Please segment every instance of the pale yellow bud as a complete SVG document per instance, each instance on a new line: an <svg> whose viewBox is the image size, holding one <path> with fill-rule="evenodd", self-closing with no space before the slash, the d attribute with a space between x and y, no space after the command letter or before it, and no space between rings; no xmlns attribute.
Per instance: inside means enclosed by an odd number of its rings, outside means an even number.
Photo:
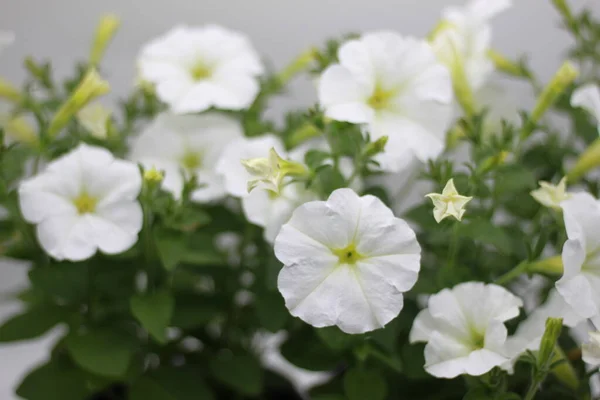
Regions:
<svg viewBox="0 0 600 400"><path fill-rule="evenodd" d="M557 210L561 210L561 203L569 198L571 196L566 191L566 186L567 178L563 177L557 186L548 182L542 181L539 182L540 188L533 191L530 194L536 201L545 206Z"/></svg>
<svg viewBox="0 0 600 400"><path fill-rule="evenodd" d="M153 167L149 169L144 171L143 178L146 182L154 184L162 182L164 178L164 176L162 172Z"/></svg>
<svg viewBox="0 0 600 400"><path fill-rule="evenodd" d="M35 129L25 118L21 117L0 116L0 125L9 139L34 146L39 145L39 139Z"/></svg>
<svg viewBox="0 0 600 400"><path fill-rule="evenodd" d="M100 139L106 139L108 132L108 126L111 116L111 112L107 108L97 102L96 104L91 104L85 107L77 113L77 118L79 123L93 136Z"/></svg>
<svg viewBox="0 0 600 400"><path fill-rule="evenodd" d="M8 82L1 78L0 79L0 97L14 103L18 103L22 100L22 95L18 89Z"/></svg>
<svg viewBox="0 0 600 400"><path fill-rule="evenodd" d="M436 222L440 222L444 219L451 216L460 221L466 210L465 208L466 204L472 200L472 197L463 196L458 193L453 182L453 179L450 179L445 186L441 194L437 193L431 193L424 196L431 199L434 206L434 210L433 212Z"/></svg>
<svg viewBox="0 0 600 400"><path fill-rule="evenodd" d="M52 120L48 129L48 133L50 137L54 136L84 107L96 98L109 92L110 88L109 83L103 80L93 67L86 74L82 80L72 93L70 97L59 109Z"/></svg>
<svg viewBox="0 0 600 400"><path fill-rule="evenodd" d="M120 21L115 15L104 15L98 24L90 55L90 65L95 66L99 64L110 42L114 36L120 25Z"/></svg>
<svg viewBox="0 0 600 400"><path fill-rule="evenodd" d="M260 185L265 189L274 193L279 193L285 177L290 176L299 177L307 174L307 169L303 164L281 158L273 147L269 152L268 158L258 158L242 160L241 163L252 176L256 178L248 181L248 193Z"/></svg>

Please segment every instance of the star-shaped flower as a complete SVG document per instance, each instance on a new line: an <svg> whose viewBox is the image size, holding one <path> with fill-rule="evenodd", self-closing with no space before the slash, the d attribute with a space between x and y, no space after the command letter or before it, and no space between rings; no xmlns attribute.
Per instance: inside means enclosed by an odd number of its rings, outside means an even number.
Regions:
<svg viewBox="0 0 600 400"><path fill-rule="evenodd" d="M435 207L433 212L435 220L439 223L441 221L445 218L451 216L460 221L466 210L465 209L466 204L472 199L472 197L460 195L457 191L454 184L453 179L450 179L445 186L441 194L437 193L430 193L425 196L431 199Z"/></svg>
<svg viewBox="0 0 600 400"><path fill-rule="evenodd" d="M572 196L566 192L566 177L563 177L557 185L552 185L551 183L544 181L539 181L540 188L535 190L530 193L533 198L541 204L547 207L559 210L561 209L560 204Z"/></svg>
<svg viewBox="0 0 600 400"><path fill-rule="evenodd" d="M248 181L248 193L258 186L262 186L265 189L275 193L279 193L285 176L294 176L305 175L307 171L305 167L300 163L283 159L277 152L275 148L271 148L267 158L262 157L249 159L245 159L241 160L242 164L254 179Z"/></svg>

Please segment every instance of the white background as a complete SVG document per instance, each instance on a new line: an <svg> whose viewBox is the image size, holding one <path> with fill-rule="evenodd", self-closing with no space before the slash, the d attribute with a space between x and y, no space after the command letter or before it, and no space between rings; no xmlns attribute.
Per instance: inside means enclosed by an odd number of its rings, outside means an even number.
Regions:
<svg viewBox="0 0 600 400"><path fill-rule="evenodd" d="M213 0L209 1L189 0L0 0L0 30L15 31L17 38L16 43L0 56L0 76L18 82L24 75L21 66L23 56L32 55L40 59L50 58L59 76L69 73L74 61L87 58L91 36L98 18L103 13L110 12L119 15L123 22L119 35L106 55L103 71L113 87L113 98L130 91L134 74L134 61L138 50L143 43L179 23L194 24L216 23L247 33L261 54L272 61L274 67L282 67L299 52L315 44L320 45L327 38L350 32L360 32L378 29L391 29L410 35L423 36L435 25L443 7L455 3L449 0L302 0ZM558 67L571 40L558 27L558 17L548 0L514 0L515 6L494 21L494 47L509 57L527 54L535 71L546 81ZM0 347L0 399L7 400L14 399L13 389L24 372L34 364L45 358L46 348L53 338L50 334L44 341ZM297 104L310 104L314 102L314 88L305 80L298 80L290 94L273 105L273 113ZM0 292L5 293L25 284L26 266L0 261ZM579 9L585 6L593 8L596 15L600 15L600 0L570 0L570 4ZM15 312L19 306L3 301L0 305L0 320Z"/></svg>

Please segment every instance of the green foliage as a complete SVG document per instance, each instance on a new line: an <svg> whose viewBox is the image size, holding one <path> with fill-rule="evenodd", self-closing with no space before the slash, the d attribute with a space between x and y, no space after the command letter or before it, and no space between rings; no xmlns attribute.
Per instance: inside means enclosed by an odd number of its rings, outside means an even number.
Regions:
<svg viewBox="0 0 600 400"><path fill-rule="evenodd" d="M372 371L357 368L353 368L346 372L344 376L344 390L348 400L360 400L364 399L383 400L386 398L387 390L387 386L386 382L379 373Z"/></svg>
<svg viewBox="0 0 600 400"><path fill-rule="evenodd" d="M150 334L156 340L160 343L164 343L167 341L166 330L170 323L173 312L174 304L174 300L169 293L164 292L157 292L137 295L131 298L131 310L132 314Z"/></svg>
<svg viewBox="0 0 600 400"><path fill-rule="evenodd" d="M262 370L258 360L253 356L249 354L220 354L211 360L209 367L212 374L216 380L230 388L242 394L249 396L255 396L261 393L264 379Z"/></svg>

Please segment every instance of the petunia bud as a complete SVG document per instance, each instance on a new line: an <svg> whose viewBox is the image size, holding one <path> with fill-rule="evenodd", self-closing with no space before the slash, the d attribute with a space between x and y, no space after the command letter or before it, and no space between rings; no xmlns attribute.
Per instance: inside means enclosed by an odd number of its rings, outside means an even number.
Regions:
<svg viewBox="0 0 600 400"><path fill-rule="evenodd" d="M19 103L22 98L20 91L11 84L0 77L0 98L3 98L14 103Z"/></svg>
<svg viewBox="0 0 600 400"><path fill-rule="evenodd" d="M540 343L540 348L537 359L538 367L543 370L549 367L550 364L554 355L554 349L557 341L562 329L562 325L563 321L562 318L553 318L551 317L546 320L546 327Z"/></svg>
<svg viewBox="0 0 600 400"><path fill-rule="evenodd" d="M80 110L77 114L77 118L80 124L93 136L99 139L106 139L108 135L108 124L110 123L111 113L107 108L100 104L91 104Z"/></svg>
<svg viewBox="0 0 600 400"><path fill-rule="evenodd" d="M16 117L2 116L0 119L0 126L8 137L16 141L34 146L39 145L39 139L34 128L31 125L24 117Z"/></svg>
<svg viewBox="0 0 600 400"><path fill-rule="evenodd" d="M108 14L102 17L97 27L95 36L90 55L90 65L94 66L98 65L102 58L108 45L114 36L120 25L120 21L116 16Z"/></svg>
<svg viewBox="0 0 600 400"><path fill-rule="evenodd" d="M529 74L519 65L506 58L498 52L490 48L487 53L488 57L494 64L497 69L509 75L517 77L525 77Z"/></svg>
<svg viewBox="0 0 600 400"><path fill-rule="evenodd" d="M299 177L307 174L307 168L303 164L281 158L274 148L270 149L268 158L258 158L243 160L241 162L246 169L255 179L248 181L248 193L261 184L265 189L278 194L282 186L283 181L286 176Z"/></svg>
<svg viewBox="0 0 600 400"><path fill-rule="evenodd" d="M382 136L382 137L373 142L369 143L366 147L364 151L364 155L368 157L372 157L380 153L384 152L386 144L387 144L388 140L388 136Z"/></svg>
<svg viewBox="0 0 600 400"><path fill-rule="evenodd" d="M600 139L596 139L579 157L573 166L567 174L567 178L569 182L573 183L577 181L584 176L587 172L596 167L600 165Z"/></svg>
<svg viewBox="0 0 600 400"><path fill-rule="evenodd" d="M571 62L566 61L559 69L554 76L551 81L547 84L538 98L529 120L521 133L521 139L524 140L532 133L537 123L546 112L556 101L560 96L571 84L577 77L579 73L576 67Z"/></svg>
<svg viewBox="0 0 600 400"><path fill-rule="evenodd" d="M109 92L110 88L109 84L100 77L96 70L92 68L87 73L66 102L59 109L52 120L48 129L48 133L50 137L54 137L80 110L96 98Z"/></svg>
<svg viewBox="0 0 600 400"><path fill-rule="evenodd" d="M159 183L164 179L164 174L160 171L153 167L149 169L144 171L143 178L145 182L154 184Z"/></svg>
<svg viewBox="0 0 600 400"><path fill-rule="evenodd" d="M565 200L566 200L571 196L566 191L566 186L567 178L563 177L557 186L548 182L542 181L539 182L540 188L533 191L530 194L536 201L545 206L560 211L561 209L560 204Z"/></svg>
<svg viewBox="0 0 600 400"><path fill-rule="evenodd" d="M302 53L278 74L278 80L280 84L284 85L292 79L296 75L309 67L311 63L315 60L318 54L318 50L314 48L311 48L306 51Z"/></svg>

